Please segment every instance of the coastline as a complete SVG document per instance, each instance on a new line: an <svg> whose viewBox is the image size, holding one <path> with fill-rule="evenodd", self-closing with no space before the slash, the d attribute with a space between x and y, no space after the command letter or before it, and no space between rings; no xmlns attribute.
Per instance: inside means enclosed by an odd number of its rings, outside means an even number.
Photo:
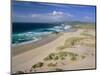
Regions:
<svg viewBox="0 0 100 75"><path fill-rule="evenodd" d="M25 44L23 47L23 49L22 53L19 52L21 51L18 51L19 53L15 55L12 56L12 72L14 73L18 71L23 71L27 73L30 72L30 68L33 67L31 66L41 61L47 65L48 62L49 62L51 61L46 62L43 61L43 59L47 56L52 53L59 52L59 50L57 50L58 47L64 45L65 40L70 38L73 37L83 37L83 34L82 33L86 30L82 29L78 29L77 31L69 32L64 32L56 34L54 34L53 33L52 38L48 38L49 37L44 38L45 41L41 40L41 44L40 41L38 46L38 43L35 49L33 46L34 43L29 44ZM76 62L68 61L69 60L65 61L62 62L66 64L67 65L62 65L62 67L60 63L63 61L59 61L58 63L58 66L56 67L62 68L65 70L83 69L89 68L87 69L94 68L95 68L95 56L90 56L92 55L90 54L93 53L93 55L95 54L95 47L80 46L76 45L75 47L67 48L66 48L63 50L61 51L66 51L79 54L80 57L79 58ZM41 68L37 68L36 71L39 72L48 71L52 71L55 67L47 67L45 66ZM95 33L91 33L95 31L94 30L89 30L86 32L94 36ZM86 58L83 60L80 58L81 56L82 53L83 55L86 54ZM16 49L21 49L22 47L18 48L16 46ZM91 41L90 41L91 43L93 42ZM89 56L87 55L88 53L89 55ZM86 42L88 41L83 41ZM51 37L51 35L49 36ZM86 34L85 36L87 36ZM32 72L34 72L33 70ZM24 51L25 50L27 51Z"/></svg>
<svg viewBox="0 0 100 75"><path fill-rule="evenodd" d="M30 50L44 45L56 39L63 34L59 32L60 33L55 34L57 33L48 34L50 35L46 36L40 40L39 40L35 42L30 41L28 42L22 43L18 45L13 46L11 47L12 49L12 56L16 56L17 55L25 52Z"/></svg>
<svg viewBox="0 0 100 75"><path fill-rule="evenodd" d="M16 56L17 55L25 52L30 50L44 45L50 42L51 42L59 37L63 34L63 32L60 32L56 33L54 32L48 35L43 37L42 39L35 42L31 40L32 41L29 41L17 44L13 45L12 44L11 50L12 48L12 56ZM78 30L74 28L73 28L66 30L64 33L67 32L65 33L74 32Z"/></svg>

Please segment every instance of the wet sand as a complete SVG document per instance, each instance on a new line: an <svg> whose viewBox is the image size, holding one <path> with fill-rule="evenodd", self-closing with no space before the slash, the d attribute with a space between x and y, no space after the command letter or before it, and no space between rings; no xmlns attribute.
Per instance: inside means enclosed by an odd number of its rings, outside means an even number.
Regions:
<svg viewBox="0 0 100 75"><path fill-rule="evenodd" d="M33 41L29 42L26 42L16 46L12 46L12 56L15 56L30 50L44 45L56 39L63 34L61 33L57 33L59 34L54 33L50 35L45 37L42 39L36 42L31 42Z"/></svg>

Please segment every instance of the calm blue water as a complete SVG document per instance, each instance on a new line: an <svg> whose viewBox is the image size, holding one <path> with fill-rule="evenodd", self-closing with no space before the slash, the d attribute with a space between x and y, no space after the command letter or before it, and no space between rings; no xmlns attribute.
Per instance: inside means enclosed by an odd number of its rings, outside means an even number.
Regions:
<svg viewBox="0 0 100 75"><path fill-rule="evenodd" d="M51 23L53 24L47 23L13 23L13 27L12 30L13 28L12 32L13 30L12 35L12 43L15 44L21 43L29 41L31 41L31 40L35 42L36 41L41 40L43 37L44 36L48 35L54 32L60 32L65 31L69 29L70 29L71 26L66 24L56 23Z"/></svg>

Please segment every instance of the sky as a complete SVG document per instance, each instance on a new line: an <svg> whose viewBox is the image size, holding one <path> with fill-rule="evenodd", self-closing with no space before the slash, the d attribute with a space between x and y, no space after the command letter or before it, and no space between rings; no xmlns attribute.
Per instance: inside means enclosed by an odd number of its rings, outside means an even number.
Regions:
<svg viewBox="0 0 100 75"><path fill-rule="evenodd" d="M24 2L17 1L13 1L12 4L12 21L15 22L26 22L30 23L28 22L37 23L47 23L58 22L62 22L75 21L90 22L95 22L95 6L78 5L66 4L58 4L50 3L34 2L28 2L22 1Z"/></svg>

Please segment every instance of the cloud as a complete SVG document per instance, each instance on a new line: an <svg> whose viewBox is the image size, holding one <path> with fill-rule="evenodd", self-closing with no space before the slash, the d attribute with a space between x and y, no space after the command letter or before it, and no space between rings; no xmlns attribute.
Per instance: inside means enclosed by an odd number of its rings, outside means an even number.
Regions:
<svg viewBox="0 0 100 75"><path fill-rule="evenodd" d="M42 14L44 13L40 14L42 13L38 14L33 14L35 13L31 14L31 18L32 17L44 16L60 16L64 15L64 13L59 11L54 11L56 10L52 11L51 13L46 13Z"/></svg>
<svg viewBox="0 0 100 75"><path fill-rule="evenodd" d="M67 13L66 11L66 13L61 11L57 11L55 10L49 13L35 13L27 15L20 15L16 16L17 18L17 20L22 21L22 20L26 22L62 22L66 21L71 20L71 18L74 16L70 13ZM19 19L18 20L18 18L19 18Z"/></svg>
<svg viewBox="0 0 100 75"><path fill-rule="evenodd" d="M92 17L88 16L84 16L84 20L87 20L88 21L92 20Z"/></svg>
<svg viewBox="0 0 100 75"><path fill-rule="evenodd" d="M63 12L60 12L54 11L53 10L52 15L63 15Z"/></svg>
<svg viewBox="0 0 100 75"><path fill-rule="evenodd" d="M82 20L86 22L95 22L95 17L91 16L86 16L88 15L84 16Z"/></svg>
<svg viewBox="0 0 100 75"><path fill-rule="evenodd" d="M91 19L91 17L87 16L85 16L84 19Z"/></svg>
<svg viewBox="0 0 100 75"><path fill-rule="evenodd" d="M45 22L57 22L66 21L71 18L73 17L73 15L69 13L65 13L60 11L53 10L55 11L50 12L52 13L40 14L32 14L31 16L34 21L36 21L36 18L38 21Z"/></svg>

